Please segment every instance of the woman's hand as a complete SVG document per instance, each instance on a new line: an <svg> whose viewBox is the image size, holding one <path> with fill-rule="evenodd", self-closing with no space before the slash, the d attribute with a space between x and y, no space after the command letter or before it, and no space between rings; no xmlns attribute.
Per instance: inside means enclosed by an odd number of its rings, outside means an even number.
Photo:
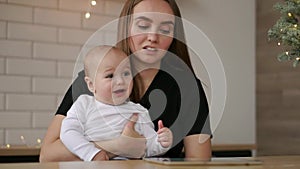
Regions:
<svg viewBox="0 0 300 169"><path fill-rule="evenodd" d="M109 152L118 156L122 156L132 158L142 158L146 151L146 138L140 135L135 131L134 127L138 118L138 114L134 114L133 116L132 114L130 121L126 124L120 137L116 138L118 139L104 141L96 142L95 143L100 147L108 152Z"/></svg>
<svg viewBox="0 0 300 169"><path fill-rule="evenodd" d="M173 141L173 136L172 132L169 128L165 127L164 126L162 120L159 120L158 123L158 128L159 128L157 132L158 136L158 141L161 145L162 147L167 148L171 146Z"/></svg>
<svg viewBox="0 0 300 169"><path fill-rule="evenodd" d="M107 154L105 150L102 150L96 154L93 158L92 161L104 161L109 160L109 156Z"/></svg>

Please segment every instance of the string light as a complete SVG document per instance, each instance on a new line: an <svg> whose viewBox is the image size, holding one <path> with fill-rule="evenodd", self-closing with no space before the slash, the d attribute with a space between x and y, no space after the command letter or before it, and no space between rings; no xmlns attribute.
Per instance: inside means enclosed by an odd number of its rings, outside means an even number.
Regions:
<svg viewBox="0 0 300 169"><path fill-rule="evenodd" d="M294 26L296 29L298 25L296 24Z"/></svg>
<svg viewBox="0 0 300 169"><path fill-rule="evenodd" d="M276 44L279 46L282 44L279 42Z"/></svg>
<svg viewBox="0 0 300 169"><path fill-rule="evenodd" d="M21 135L20 138L23 144L26 145L27 145L26 142L25 137Z"/></svg>
<svg viewBox="0 0 300 169"><path fill-rule="evenodd" d="M300 57L297 57L296 60L299 61L300 61Z"/></svg>
<svg viewBox="0 0 300 169"><path fill-rule="evenodd" d="M91 15L90 12L86 12L85 14L85 18L88 19L92 16Z"/></svg>
<svg viewBox="0 0 300 169"><path fill-rule="evenodd" d="M96 0L92 0L91 3L92 6L95 6L97 4Z"/></svg>
<svg viewBox="0 0 300 169"><path fill-rule="evenodd" d="M10 144L6 144L6 148L10 148L11 147Z"/></svg>
<svg viewBox="0 0 300 169"><path fill-rule="evenodd" d="M91 0L90 3L91 6L96 6L97 2L96 0ZM91 13L90 12L86 12L85 14L85 18L88 19L91 17Z"/></svg>
<svg viewBox="0 0 300 169"><path fill-rule="evenodd" d="M288 51L284 52L287 54L285 55L289 55L289 52Z"/></svg>
<svg viewBox="0 0 300 169"><path fill-rule="evenodd" d="M291 17L292 17L292 15L289 11L288 16Z"/></svg>

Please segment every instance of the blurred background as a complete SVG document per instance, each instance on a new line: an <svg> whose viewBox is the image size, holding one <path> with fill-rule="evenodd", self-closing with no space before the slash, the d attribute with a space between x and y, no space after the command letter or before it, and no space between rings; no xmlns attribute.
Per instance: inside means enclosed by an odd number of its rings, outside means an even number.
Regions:
<svg viewBox="0 0 300 169"><path fill-rule="evenodd" d="M227 80L227 97L224 112L220 122L217 122L214 133L213 144L216 150L249 151L251 155L270 155L299 154L300 150L300 122L300 67L293 68L289 62L279 62L276 57L282 49L274 42L268 42L267 31L279 20L280 13L274 10L273 5L280 0L177 0L183 17L201 29L213 43L223 64ZM0 141L0 146L4 149L9 145L22 145L30 147L38 147L43 138L49 124L65 92L72 82L73 72L77 57L83 45L95 31L117 18L125 0L97 0L97 4L93 7L90 0L0 0ZM99 37L103 43L111 43L116 37L116 32L107 28ZM208 76L201 76L202 66L194 65L200 78L205 84L210 84ZM209 99L211 90L209 85L205 87ZM87 12L91 13L90 17L86 16Z"/></svg>

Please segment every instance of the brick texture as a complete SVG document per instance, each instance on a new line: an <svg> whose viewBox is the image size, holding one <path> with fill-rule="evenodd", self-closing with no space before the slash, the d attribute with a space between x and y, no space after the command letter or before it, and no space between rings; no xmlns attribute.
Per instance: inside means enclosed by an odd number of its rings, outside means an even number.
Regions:
<svg viewBox="0 0 300 169"><path fill-rule="evenodd" d="M39 25L25 24L13 23L9 23L8 26L8 38L11 39L29 40L38 41L46 41L53 42L57 41L57 37L56 36L57 32L56 28L52 27L41 26Z"/></svg>
<svg viewBox="0 0 300 169"><path fill-rule="evenodd" d="M0 38L6 38L6 22L0 21Z"/></svg>
<svg viewBox="0 0 300 169"><path fill-rule="evenodd" d="M0 58L0 74L4 74L5 70L5 62L4 58Z"/></svg>
<svg viewBox="0 0 300 169"><path fill-rule="evenodd" d="M32 22L33 20L32 14L33 8L29 7L26 7L14 5L0 4L0 19L2 20L13 21L28 22Z"/></svg>
<svg viewBox="0 0 300 169"><path fill-rule="evenodd" d="M34 60L32 59L8 59L6 64L7 68L7 74L14 75L33 76L31 75L38 76L55 76L56 72L56 63L53 61Z"/></svg>
<svg viewBox="0 0 300 169"><path fill-rule="evenodd" d="M8 0L9 3L19 4L21 5L25 5L37 7L43 7L56 8L58 7L58 3L57 1L59 0Z"/></svg>
<svg viewBox="0 0 300 169"><path fill-rule="evenodd" d="M77 71L82 69L82 65L77 63L79 53L82 47L91 36L100 28L108 23L112 20L116 19L125 0L105 0L97 1L97 5L93 7L89 4L87 0L0 0L0 93L0 145L8 144L26 144L32 146L36 145L36 139L44 137L47 128L53 117L55 112L71 82L73 77L74 66ZM111 43L116 36L110 27L96 35L94 40L96 44ZM84 12L89 11L93 14L90 19L84 19ZM21 141L20 136L25 136L26 143Z"/></svg>
<svg viewBox="0 0 300 169"><path fill-rule="evenodd" d="M34 14L34 22L40 24L46 24L58 26L75 27L80 27L81 23L81 15L80 13L70 12L60 11L56 10L44 9L37 8L39 9L35 9Z"/></svg>
<svg viewBox="0 0 300 169"><path fill-rule="evenodd" d="M32 45L30 42L24 41L5 40L4 40L0 40L0 55L3 56L10 56L23 57L30 58L32 54ZM17 49L19 50L16 50Z"/></svg>

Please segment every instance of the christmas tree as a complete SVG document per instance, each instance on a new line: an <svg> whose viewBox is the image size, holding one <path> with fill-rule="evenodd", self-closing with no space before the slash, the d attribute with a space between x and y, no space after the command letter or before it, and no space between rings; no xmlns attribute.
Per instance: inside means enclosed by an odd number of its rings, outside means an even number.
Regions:
<svg viewBox="0 0 300 169"><path fill-rule="evenodd" d="M280 11L281 15L280 19L279 19L273 27L269 29L268 34L269 40L274 40L277 42L278 46L284 46L285 50L286 51L284 51L278 55L278 60L283 61L291 61L293 62L293 66L296 67L300 62L300 26L299 22L300 16L300 0L285 0L284 2L280 3L279 2L274 5L275 9Z"/></svg>

